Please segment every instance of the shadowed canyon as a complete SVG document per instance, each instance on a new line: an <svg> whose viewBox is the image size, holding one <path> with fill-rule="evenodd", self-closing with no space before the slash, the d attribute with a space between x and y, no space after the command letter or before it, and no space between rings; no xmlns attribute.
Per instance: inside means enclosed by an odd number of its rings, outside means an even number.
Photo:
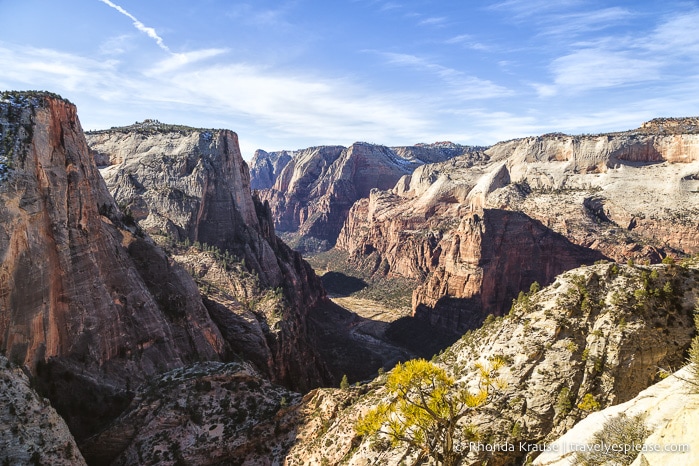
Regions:
<svg viewBox="0 0 699 466"><path fill-rule="evenodd" d="M647 416L647 442L687 444L695 440L698 411L690 361L699 351L695 322L699 297L699 118L663 118L624 132L578 136L555 133L501 142L487 148L442 142L395 147L364 143L273 152L257 150L248 167L240 152L238 135L231 130L195 128L152 120L84 133L74 104L48 92L5 92L0 99L0 419L0 459L4 464L177 465L447 464L445 450L424 451L384 434L368 435L358 427L375 409L386 409L395 399L394 380L407 361L424 358L457 389L475 394L486 373L494 388L451 427L455 433L449 444L461 464L582 464L579 455L540 454L533 446L600 436L606 421L627 412ZM667 464L668 458L637 453L632 464ZM696 464L698 451L672 456L678 464ZM468 447L475 438L488 445L519 445L513 450Z"/></svg>

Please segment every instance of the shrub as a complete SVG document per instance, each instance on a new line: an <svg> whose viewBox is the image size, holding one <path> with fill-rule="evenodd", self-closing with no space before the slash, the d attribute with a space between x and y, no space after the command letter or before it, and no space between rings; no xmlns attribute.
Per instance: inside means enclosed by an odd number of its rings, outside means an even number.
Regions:
<svg viewBox="0 0 699 466"><path fill-rule="evenodd" d="M600 404L591 393L586 393L581 401L577 406L581 410L590 412L599 410Z"/></svg>
<svg viewBox="0 0 699 466"><path fill-rule="evenodd" d="M570 389L567 387L563 387L560 391L557 398L556 410L561 414L559 415L564 415L568 413L572 409L572 405L570 397Z"/></svg>
<svg viewBox="0 0 699 466"><path fill-rule="evenodd" d="M643 415L638 415L630 417L622 413L620 415L605 422L601 430L594 434L592 440L593 445L599 445L599 448L591 448L583 452L576 453L576 464L587 466L608 465L629 465L634 461L642 447L643 443L650 433L645 424L645 419Z"/></svg>

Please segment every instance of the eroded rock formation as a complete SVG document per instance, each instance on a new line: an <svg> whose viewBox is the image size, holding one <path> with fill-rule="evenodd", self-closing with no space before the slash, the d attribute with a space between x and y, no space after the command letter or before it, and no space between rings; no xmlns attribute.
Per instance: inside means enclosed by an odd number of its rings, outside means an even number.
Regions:
<svg viewBox="0 0 699 466"><path fill-rule="evenodd" d="M424 163L441 161L465 153L477 153L476 149L447 143L390 148L366 143L356 143L348 148L337 146L318 147L297 151L277 176L273 186L260 192L262 198L269 201L272 210L275 226L296 249L303 251L321 251L333 246L352 204L359 199L367 197L372 189L390 189L402 177ZM263 165L267 163L263 157L257 162ZM261 167L259 173L269 173Z"/></svg>
<svg viewBox="0 0 699 466"><path fill-rule="evenodd" d="M46 94L7 94L0 102L0 124L12 166L0 187L0 346L10 359L29 368L78 437L86 434L130 398L128 389L155 373L201 359L217 359L226 352L226 344L202 303L197 287L188 274L174 263L119 212L91 158L73 104Z"/></svg>
<svg viewBox="0 0 699 466"><path fill-rule="evenodd" d="M299 254L289 249L275 234L269 207L251 195L248 167L241 157L236 133L226 130L207 130L161 124L152 120L136 125L88 134L87 139L95 158L103 162L102 173L109 189L116 200L146 232L165 241L202 245L202 249L230 255L234 261L242 265L241 271L256 274L261 289L280 289L288 305L281 307L282 318L278 327L271 330L266 318L259 316L265 338L254 343L260 349L254 353L256 361L273 359L271 374L274 380L299 389L307 389L325 381L328 376L324 365L308 338L306 316L309 310L325 299L324 289L312 270ZM235 310L238 306L208 297L205 303L221 328L228 327L226 308ZM232 284L224 286L234 299L249 298ZM198 266L181 254L179 259L193 270L199 270ZM252 315L240 313L237 326ZM195 273L202 278L209 266ZM228 336L241 333L224 331Z"/></svg>
<svg viewBox="0 0 699 466"><path fill-rule="evenodd" d="M413 311L447 327L463 329L475 325L488 313L501 314L509 308L508 302L533 282L549 283L554 276L567 268L607 257L624 262L628 259L656 262L667 256L699 251L699 136L689 120L671 120L675 123L651 123L636 131L595 136L570 136L555 134L503 142L485 150L483 157L456 157L446 162L424 165L399 180L393 190L374 191L353 205L336 245L362 263L373 262L375 273L427 280L413 292Z"/></svg>

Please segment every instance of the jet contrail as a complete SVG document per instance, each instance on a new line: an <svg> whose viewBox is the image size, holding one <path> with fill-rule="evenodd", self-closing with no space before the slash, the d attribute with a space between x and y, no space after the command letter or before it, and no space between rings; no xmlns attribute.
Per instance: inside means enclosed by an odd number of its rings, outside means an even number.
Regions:
<svg viewBox="0 0 699 466"><path fill-rule="evenodd" d="M165 51L170 52L169 48L164 44L163 40L156 32L154 28L148 27L127 11L120 6L115 4L109 0L98 0L115 9L132 20L135 27L140 31L146 33L150 37L155 40L158 46Z"/></svg>

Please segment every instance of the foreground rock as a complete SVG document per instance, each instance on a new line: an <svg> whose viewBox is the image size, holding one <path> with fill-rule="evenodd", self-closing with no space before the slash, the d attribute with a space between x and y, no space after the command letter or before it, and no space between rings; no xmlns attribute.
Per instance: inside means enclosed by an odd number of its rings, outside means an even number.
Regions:
<svg viewBox="0 0 699 466"><path fill-rule="evenodd" d="M478 152L473 148L446 143L391 148L364 143L356 143L348 148L340 146L325 146L296 151L278 174L269 168L273 163L271 155L266 157L260 153L253 161L253 170L260 178L252 183L262 189L259 195L270 203L275 226L294 247L301 251L314 252L326 250L334 245L351 206L357 200L368 196L372 188L389 189L403 176L408 174L420 164L442 161L458 155ZM271 188L263 190L272 176L277 175Z"/></svg>
<svg viewBox="0 0 699 466"><path fill-rule="evenodd" d="M75 465L84 465L85 462L65 422L50 405L47 399L42 398L31 388L29 380L19 367L12 365L4 356L0 356L0 425L5 426L0 432L0 460L4 464L45 464L70 466Z"/></svg>
<svg viewBox="0 0 699 466"><path fill-rule="evenodd" d="M119 465L173 463L205 465L222 464L270 464L270 457L279 457L295 440L296 427L293 421L293 408L300 400L300 395L271 384L248 365L236 363L205 363L167 373L151 381L139 390L130 406L108 429L88 441L83 450L89 463Z"/></svg>
<svg viewBox="0 0 699 466"><path fill-rule="evenodd" d="M467 334L436 360L461 383L475 389L480 364L486 364L496 358L507 363L498 373L508 384L476 415L463 420L462 428L475 425L483 442L494 445L534 445L551 442L593 411L628 401L659 379L659 368L680 366L693 334L692 314L699 285L696 267L658 266L640 268L604 264L572 270L558 277L552 285L536 293L524 295L508 316L488 322L483 328ZM409 462L416 455L402 447L391 447L389 442L357 437L353 427L357 419L370 408L385 400L386 395L380 378L365 388L342 391L317 391L309 402L323 408L322 423L308 424L299 431L299 440L286 457L289 464L364 464L368 463L398 464L404 459ZM517 464L530 454L527 449L491 452L484 449L468 453L463 464ZM671 288L672 292L657 292L653 290ZM468 452L468 442L458 445Z"/></svg>
<svg viewBox="0 0 699 466"><path fill-rule="evenodd" d="M551 452L546 452L537 457L533 464L544 466L567 466L577 464L580 460L573 449L585 445L595 445L593 436L597 433L604 434L603 427L605 422L623 415L628 418L641 415L650 435L641 443L647 451L639 454L633 465L691 465L699 463L699 435L696 420L699 415L699 400L685 380L690 376L685 368L641 392L634 398L624 403L610 407L590 415L565 434L550 445ZM628 438L626 445L630 445L633 439ZM662 451L653 451L658 447ZM679 448L683 450L670 451Z"/></svg>
<svg viewBox="0 0 699 466"><path fill-rule="evenodd" d="M6 93L0 101L0 125L5 143L2 149L11 166L0 186L0 346L12 361L27 367L36 378L37 384L66 419L78 438L86 435L121 409L130 397L129 389L154 374L199 359L217 359L226 353L226 344L203 304L195 283L185 271L173 263L120 212L106 188L89 153L74 105L49 94Z"/></svg>

